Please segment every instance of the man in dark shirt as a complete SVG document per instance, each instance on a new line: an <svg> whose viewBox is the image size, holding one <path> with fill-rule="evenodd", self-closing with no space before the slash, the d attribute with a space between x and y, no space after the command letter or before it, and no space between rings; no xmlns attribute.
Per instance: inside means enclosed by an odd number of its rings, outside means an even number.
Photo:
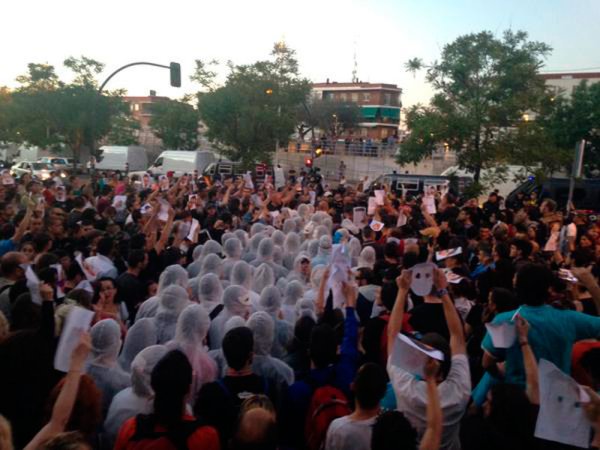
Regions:
<svg viewBox="0 0 600 450"><path fill-rule="evenodd" d="M273 404L277 404L275 396L276 386L270 386L266 378L261 377L253 373L252 369L254 341L252 331L245 326L231 329L225 336L222 343L222 350L228 366L226 376L214 382L202 386L195 403L194 410L196 417L217 429L221 438L222 448L226 448L228 441L233 435L242 402L247 398L255 394L264 394L269 396Z"/></svg>
<svg viewBox="0 0 600 450"><path fill-rule="evenodd" d="M127 271L123 273L116 279L117 291L117 301L126 303L130 320L133 324L138 307L145 299L145 289L144 284L140 279L140 273L146 266L149 258L143 250L135 249L137 250L131 250L127 261L128 267Z"/></svg>

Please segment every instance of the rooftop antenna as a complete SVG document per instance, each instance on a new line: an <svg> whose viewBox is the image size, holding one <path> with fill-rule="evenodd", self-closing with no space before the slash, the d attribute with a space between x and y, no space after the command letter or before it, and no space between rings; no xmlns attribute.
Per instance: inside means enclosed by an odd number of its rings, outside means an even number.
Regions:
<svg viewBox="0 0 600 450"><path fill-rule="evenodd" d="M358 70L357 58L356 51L356 40L354 43L353 62L352 81L353 83L357 83L359 82L357 74Z"/></svg>

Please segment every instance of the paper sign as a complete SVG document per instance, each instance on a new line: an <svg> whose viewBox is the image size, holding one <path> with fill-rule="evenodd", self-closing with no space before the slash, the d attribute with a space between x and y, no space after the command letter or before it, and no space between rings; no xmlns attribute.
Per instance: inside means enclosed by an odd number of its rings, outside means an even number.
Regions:
<svg viewBox="0 0 600 450"><path fill-rule="evenodd" d="M431 294L433 285L433 277L436 266L432 263L422 263L416 265L411 268L412 275L411 288L416 295L423 296Z"/></svg>
<svg viewBox="0 0 600 450"><path fill-rule="evenodd" d="M374 190L375 200L377 206L382 206L384 205L385 191L386 190Z"/></svg>
<svg viewBox="0 0 600 450"><path fill-rule="evenodd" d="M560 269L559 270L558 274L560 279L573 283L577 283L579 281L578 280L569 269Z"/></svg>
<svg viewBox="0 0 600 450"><path fill-rule="evenodd" d="M534 436L538 438L583 448L589 447L592 428L581 405L582 401L580 392L581 388L572 378L565 374L552 363L544 359L540 359L538 368L539 372L539 384L540 404Z"/></svg>
<svg viewBox="0 0 600 450"><path fill-rule="evenodd" d="M40 291L40 281L36 273L32 269L31 265L28 265L25 272L27 289L28 288L31 296L31 300L34 304L41 305L42 301Z"/></svg>
<svg viewBox="0 0 600 450"><path fill-rule="evenodd" d="M396 226L399 227L405 226L407 223L407 218L405 214L401 211L399 211L398 218Z"/></svg>
<svg viewBox="0 0 600 450"><path fill-rule="evenodd" d="M142 184L141 182L142 189L151 189L152 187L152 181L151 177L147 174L144 174L142 178Z"/></svg>
<svg viewBox="0 0 600 450"><path fill-rule="evenodd" d="M56 193L56 201L60 203L64 203L66 200L66 193L65 188L61 186L62 187L58 187Z"/></svg>
<svg viewBox="0 0 600 450"><path fill-rule="evenodd" d="M189 232L189 233L186 238L186 239L190 241L195 242L197 236L195 236L196 231L199 227L200 225L197 219L192 219L191 226Z"/></svg>
<svg viewBox="0 0 600 450"><path fill-rule="evenodd" d="M66 319L55 355L54 362L54 368L59 371L64 372L68 372L72 353L78 344L82 332L87 332L94 316L94 312L80 307L73 307Z"/></svg>
<svg viewBox="0 0 600 450"><path fill-rule="evenodd" d="M368 203L367 214L369 215L373 215L376 213L377 207L376 198L374 197L369 197L368 199Z"/></svg>
<svg viewBox="0 0 600 450"><path fill-rule="evenodd" d="M121 211L125 210L127 197L126 195L115 195L113 199L112 205L117 211Z"/></svg>
<svg viewBox="0 0 600 450"><path fill-rule="evenodd" d="M423 198L423 204L425 205L427 213L430 214L436 214L437 210L436 209L435 199L433 195L425 195Z"/></svg>
<svg viewBox="0 0 600 450"><path fill-rule="evenodd" d="M314 191L309 191L309 194L310 202L313 205L317 204L316 203L316 192Z"/></svg>
<svg viewBox="0 0 600 450"><path fill-rule="evenodd" d="M146 215L151 214L153 210L152 206L148 203L146 203L140 208L140 212L144 215Z"/></svg>
<svg viewBox="0 0 600 450"><path fill-rule="evenodd" d="M492 340L494 347L504 349L512 347L516 342L517 338L517 334L516 327L514 323L504 322L499 324L487 323L485 326Z"/></svg>
<svg viewBox="0 0 600 450"><path fill-rule="evenodd" d="M377 232L381 231L384 227L384 223L374 220L372 220L369 226L373 231Z"/></svg>
<svg viewBox="0 0 600 450"><path fill-rule="evenodd" d="M245 182L244 187L250 189L254 190L254 185L252 179L251 172L247 171L243 176L244 184Z"/></svg>
<svg viewBox="0 0 600 450"><path fill-rule="evenodd" d="M4 170L3 170L1 174L2 184L6 186L9 185L14 185L15 183L14 178L10 175L10 171L6 169Z"/></svg>
<svg viewBox="0 0 600 450"><path fill-rule="evenodd" d="M158 216L158 220L165 222L168 220L169 214L169 210L170 206L168 202L166 200L162 199L158 202L160 203L160 208Z"/></svg>
<svg viewBox="0 0 600 450"><path fill-rule="evenodd" d="M88 281L95 281L96 277L96 274L84 263L82 255L79 251L75 255L75 259L78 264L83 272L85 276Z"/></svg>
<svg viewBox="0 0 600 450"><path fill-rule="evenodd" d="M337 244L333 246L331 261L331 266L330 275L328 281L328 289L331 289L333 298L333 308L335 309L342 308L345 301L342 288L344 282L348 282L348 272L351 266L351 258L347 247L343 244Z"/></svg>
<svg viewBox="0 0 600 450"><path fill-rule="evenodd" d="M444 272L447 282L453 284L459 284L464 278L461 276L455 273L450 269L445 269Z"/></svg>
<svg viewBox="0 0 600 450"><path fill-rule="evenodd" d="M274 170L275 186L278 188L285 186L285 178L283 169L280 167L276 167Z"/></svg>
<svg viewBox="0 0 600 450"><path fill-rule="evenodd" d="M393 366L400 368L411 374L424 377L424 366L430 357L439 361L444 361L444 356L441 351L431 348L416 340L399 333L395 339L390 361Z"/></svg>
<svg viewBox="0 0 600 450"><path fill-rule="evenodd" d="M462 247L458 247L456 248L438 251L436 253L436 257L437 261L439 261L455 256L462 254Z"/></svg>
<svg viewBox="0 0 600 450"><path fill-rule="evenodd" d="M169 189L169 180L165 175L161 175L159 178L159 186L161 191L168 191Z"/></svg>
<svg viewBox="0 0 600 450"><path fill-rule="evenodd" d="M365 225L364 221L365 219L366 211L364 207L357 207L353 208L353 224L357 227L362 229Z"/></svg>

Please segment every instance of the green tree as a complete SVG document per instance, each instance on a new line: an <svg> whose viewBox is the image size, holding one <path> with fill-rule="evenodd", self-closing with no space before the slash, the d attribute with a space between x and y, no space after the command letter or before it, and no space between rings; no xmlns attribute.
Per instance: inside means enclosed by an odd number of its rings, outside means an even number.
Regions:
<svg viewBox="0 0 600 450"><path fill-rule="evenodd" d="M152 117L150 121L150 126L154 132L163 142L163 148L193 150L197 148L198 144L198 122L199 118L198 111L186 101L190 99L185 98L181 101L173 101L171 100L152 104Z"/></svg>
<svg viewBox="0 0 600 450"><path fill-rule="evenodd" d="M82 56L80 59L68 58L64 65L74 71L76 77L72 83L66 84L58 79L53 66L42 64L29 64L27 73L17 78L21 86L10 94L10 106L5 113L9 117L11 125L10 136L16 142L58 150L67 146L72 150L74 158L79 163L82 148L92 148L94 143L110 131L113 117L126 112L126 107L120 98L121 92L99 94L93 76L101 71L103 64Z"/></svg>
<svg viewBox="0 0 600 450"><path fill-rule="evenodd" d="M310 132L317 128L332 136L339 136L356 128L361 118L361 108L355 103L324 100L315 100L306 105L302 105L298 107L297 131L302 139Z"/></svg>
<svg viewBox="0 0 600 450"><path fill-rule="evenodd" d="M295 52L282 43L276 43L271 53L272 59L247 65L228 64L229 72L225 84L198 95L198 107L201 119L208 128L207 137L222 146L225 153L233 159L241 161L247 165L262 161L269 161L277 143L285 145L294 131L297 121L297 109L306 99L310 90L310 82L300 76ZM214 80L214 76L203 77L204 85Z"/></svg>
<svg viewBox="0 0 600 450"><path fill-rule="evenodd" d="M507 31L499 40L490 31L462 36L444 47L440 59L427 66L417 58L410 60L405 67L412 72L424 68L428 69L426 79L436 91L429 106L416 105L407 111L406 120L410 135L401 146L398 158L400 164L417 162L427 157L437 145L446 145L457 153L459 166L473 173L475 181L479 182L482 169L490 168L506 161L499 149L501 137L508 138L506 131L518 125L526 112L538 110L542 101L547 96L543 80L537 75L544 59L552 49L544 43L529 41L526 33Z"/></svg>
<svg viewBox="0 0 600 450"><path fill-rule="evenodd" d="M554 147L558 148L563 154L563 164L568 171L574 156L574 149L577 142L583 139L588 143L584 156L584 168L587 176L600 176L600 83L589 84L584 80L574 89L570 97L558 93L547 101L535 121L543 131Z"/></svg>

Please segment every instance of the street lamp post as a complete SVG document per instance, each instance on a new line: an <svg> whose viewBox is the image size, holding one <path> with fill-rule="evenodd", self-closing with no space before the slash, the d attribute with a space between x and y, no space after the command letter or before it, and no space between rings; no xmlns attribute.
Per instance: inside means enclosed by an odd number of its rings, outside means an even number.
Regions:
<svg viewBox="0 0 600 450"><path fill-rule="evenodd" d="M169 69L170 73L170 84L174 87L181 87L181 67L179 63L171 62L168 66L150 62L135 62L133 63L127 64L117 69L108 76L100 86L97 92L98 96L101 96L104 88L111 79L118 73L132 66L144 65L162 68ZM96 103L98 97L95 97L92 113L91 151L92 157L95 153L96 142L95 131Z"/></svg>

